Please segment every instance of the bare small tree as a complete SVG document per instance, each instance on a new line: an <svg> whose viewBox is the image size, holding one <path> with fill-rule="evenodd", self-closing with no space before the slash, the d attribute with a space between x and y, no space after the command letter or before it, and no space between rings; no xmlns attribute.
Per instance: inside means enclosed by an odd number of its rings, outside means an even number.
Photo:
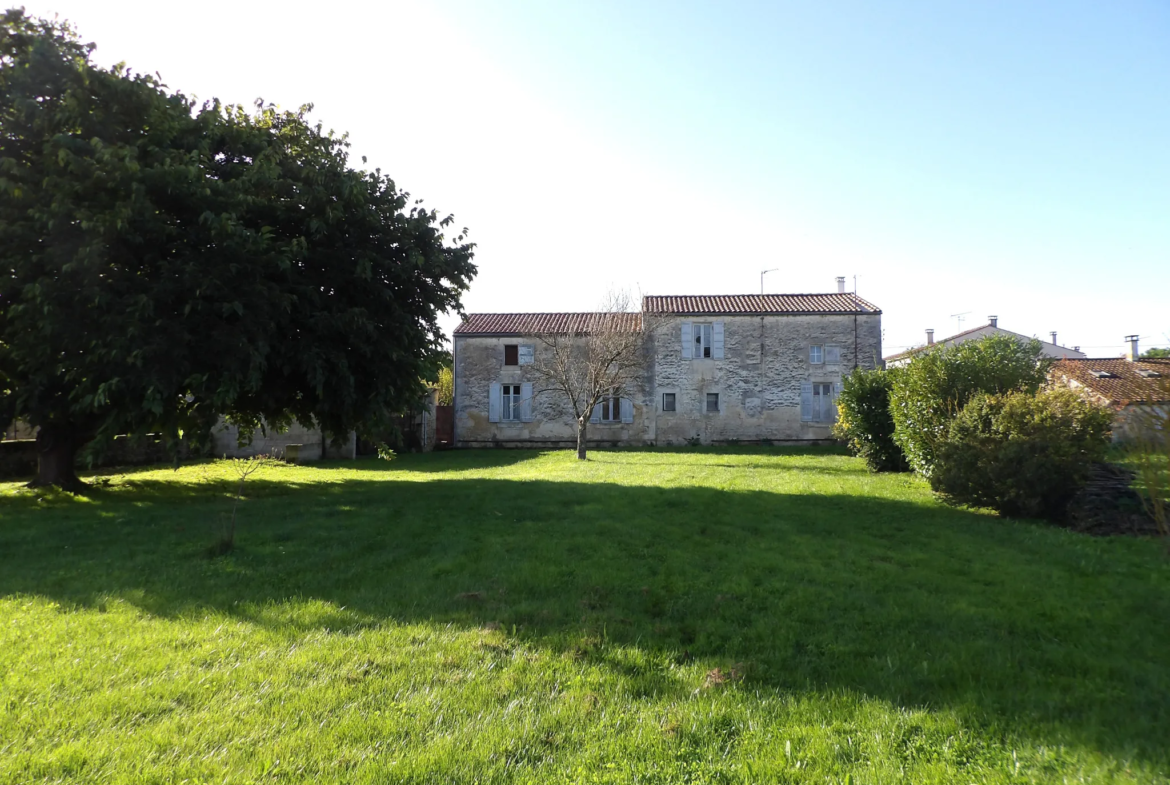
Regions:
<svg viewBox="0 0 1170 785"><path fill-rule="evenodd" d="M559 394L566 402L577 422L577 458L584 461L587 456L587 430L594 407L607 398L619 399L638 390L648 364L647 339L648 332L644 314L631 309L631 296L624 292L612 292L607 295L598 311L590 314L573 314L563 325L534 324L531 333L540 344L532 365L541 385L533 394Z"/></svg>

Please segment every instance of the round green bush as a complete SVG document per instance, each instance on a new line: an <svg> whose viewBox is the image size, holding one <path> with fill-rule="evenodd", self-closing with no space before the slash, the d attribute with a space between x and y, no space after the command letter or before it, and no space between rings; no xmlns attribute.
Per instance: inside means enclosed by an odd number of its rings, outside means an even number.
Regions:
<svg viewBox="0 0 1170 785"><path fill-rule="evenodd" d="M843 379L842 388L837 400L839 414L834 434L844 440L854 454L864 459L872 472L901 472L910 469L905 457L894 440L894 423L890 410L890 394L896 370L868 370L858 369Z"/></svg>
<svg viewBox="0 0 1170 785"><path fill-rule="evenodd" d="M1049 362L1041 358L1041 345L1036 339L1025 343L1006 335L997 335L928 351L918 356L894 376L890 399L891 410L895 426L894 439L915 471L927 477L932 474L938 446L946 439L951 422L977 393L1000 394L1016 390L1035 392L1045 380Z"/></svg>
<svg viewBox="0 0 1170 785"><path fill-rule="evenodd" d="M951 423L946 439L938 445L930 481L932 488L948 503L991 508L1003 516L1059 520L1066 514L1068 505L1084 483L1091 465L1105 455L1113 412L1082 399L1070 390L1054 390L1039 393L1013 392L1002 395L977 394Z"/></svg>

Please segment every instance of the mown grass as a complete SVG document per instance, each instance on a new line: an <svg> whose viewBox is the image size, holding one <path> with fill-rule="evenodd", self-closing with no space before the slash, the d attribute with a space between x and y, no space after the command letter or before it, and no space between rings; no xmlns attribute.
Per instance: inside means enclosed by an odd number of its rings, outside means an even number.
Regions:
<svg viewBox="0 0 1170 785"><path fill-rule="evenodd" d="M583 465L568 453L464 452L311 467L275 466L249 479L234 553L213 560L205 556L230 508L231 473L220 463L115 475L86 499L0 487L0 782L854 782L1167 782L1170 774L1170 564L1157 544L1131 538L1102 539L940 506L921 482L906 476L870 476L856 460L824 450L739 449L593 453Z"/></svg>

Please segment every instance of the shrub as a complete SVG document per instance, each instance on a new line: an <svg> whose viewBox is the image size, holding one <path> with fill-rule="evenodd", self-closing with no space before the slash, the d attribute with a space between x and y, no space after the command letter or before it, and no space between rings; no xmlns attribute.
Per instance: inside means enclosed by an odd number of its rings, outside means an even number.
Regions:
<svg viewBox="0 0 1170 785"><path fill-rule="evenodd" d="M888 370L879 369L867 370L858 369L843 379L843 385L837 400L839 415L834 434L846 441L853 454L863 458L872 472L907 471L909 466L901 449L894 441L894 423L890 409L890 394L896 369Z"/></svg>
<svg viewBox="0 0 1170 785"><path fill-rule="evenodd" d="M1037 394L1013 392L1002 395L976 394L950 425L947 438L937 448L935 466L930 478L932 488L950 503L992 508L1004 516L1060 519L1087 476L1091 463L1104 457L1113 412L1088 402L1068 390L1053 390Z"/></svg>
<svg viewBox="0 0 1170 785"><path fill-rule="evenodd" d="M933 350L919 355L894 376L890 399L891 411L895 425L894 439L915 471L929 478L933 469L937 447L946 437L952 421L976 393L1001 394L1013 391L1035 392L1044 381L1050 361L1041 358L1041 345L1035 340L1024 343L1008 336L992 336L978 340Z"/></svg>

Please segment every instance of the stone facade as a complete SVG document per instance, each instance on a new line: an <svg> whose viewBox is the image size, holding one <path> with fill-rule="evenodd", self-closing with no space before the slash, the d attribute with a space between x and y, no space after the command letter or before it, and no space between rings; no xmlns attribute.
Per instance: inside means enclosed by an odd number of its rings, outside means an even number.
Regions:
<svg viewBox="0 0 1170 785"><path fill-rule="evenodd" d="M742 442L813 443L829 440L836 409L832 401L843 377L856 367L873 368L881 364L881 312L871 306L856 313L659 314L646 319L646 367L640 388L626 392L629 402L617 423L591 422L587 434L590 445L671 445L689 442L712 443ZM563 394L542 391L532 364L505 365L505 346L517 346L517 355L527 358L527 345L536 356L542 343L521 333L480 334L466 329L467 321L454 334L455 446L534 446L565 447L575 445L576 423ZM489 400L493 384L519 387L531 396L530 408L516 421L491 421ZM715 356L685 357L684 335L692 340L708 324L708 334L719 336ZM515 314L517 324L532 315Z"/></svg>

